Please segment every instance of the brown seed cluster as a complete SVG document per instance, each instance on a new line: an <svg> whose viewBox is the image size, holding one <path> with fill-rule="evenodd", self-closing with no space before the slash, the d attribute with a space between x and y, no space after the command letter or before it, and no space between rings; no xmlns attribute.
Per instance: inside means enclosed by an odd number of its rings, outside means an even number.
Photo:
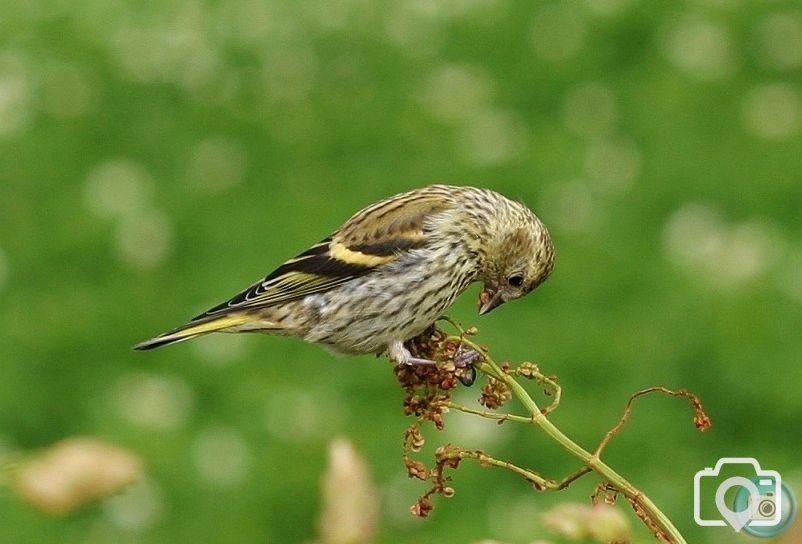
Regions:
<svg viewBox="0 0 802 544"><path fill-rule="evenodd" d="M443 411L442 403L451 400L451 391L466 380L473 371L472 367L458 368L453 359L459 352L459 343L450 338L442 331L432 327L421 335L413 339L407 344L412 356L437 361L437 366L407 365L397 365L394 370L397 379L406 392L403 404L405 415L413 415L432 422L438 430L442 430L444 426L442 415Z"/></svg>
<svg viewBox="0 0 802 544"><path fill-rule="evenodd" d="M529 379L534 379L538 378L543 375L540 373L538 365L534 363L526 361L520 364L516 369L516 375Z"/></svg>
<svg viewBox="0 0 802 544"><path fill-rule="evenodd" d="M427 517L434 507L431 496L439 494L450 498L455 491L446 484L451 479L442 473L448 468L456 468L460 460L454 453L457 449L449 445L438 448L435 453L435 464L430 470L422 461L411 458L411 454L420 452L426 443L420 427L429 420L439 431L444 428L444 404L451 400L452 391L461 383L472 382L471 367L460 367L453 360L460 355L460 343L433 326L422 335L406 344L413 356L437 361L437 366L396 366L394 370L396 377L406 393L403 403L404 415L415 416L415 422L405 430L403 448L403 460L409 477L432 482L432 487L409 509L414 516Z"/></svg>
<svg viewBox="0 0 802 544"><path fill-rule="evenodd" d="M615 505L618 497L618 490L606 481L601 481L596 487L591 496L591 503L594 505L602 504Z"/></svg>
<svg viewBox="0 0 802 544"><path fill-rule="evenodd" d="M448 469L456 469L460 465L462 448L447 444L435 450L435 465L432 469L427 471L424 465L418 461L407 462L407 467L411 477L416 477L422 480L432 480L432 487L415 502L410 509L411 513L418 517L427 517L434 508L432 496L441 495L447 498L453 497L455 493L454 488L447 485L452 479L444 473ZM418 464L415 469L423 469L423 477L418 471L413 475L413 470L410 465Z"/></svg>
<svg viewBox="0 0 802 544"><path fill-rule="evenodd" d="M421 335L410 340L406 345L413 356L438 362L437 367L398 365L395 370L397 378L405 389L426 387L434 387L444 390L451 390L461 383L468 385L472 382L473 369L469 366L461 367L455 363L455 359L460 353L460 343L449 338L447 334L433 325Z"/></svg>
<svg viewBox="0 0 802 544"><path fill-rule="evenodd" d="M699 398L695 395L690 394L690 397L694 411L694 419L693 421L696 428L703 432L709 430L712 426L712 421L705 411Z"/></svg>
<svg viewBox="0 0 802 544"><path fill-rule="evenodd" d="M511 399L512 394L508 386L504 383L494 378L488 378L488 382L482 387L482 392L479 401L481 404L489 409L498 409Z"/></svg>

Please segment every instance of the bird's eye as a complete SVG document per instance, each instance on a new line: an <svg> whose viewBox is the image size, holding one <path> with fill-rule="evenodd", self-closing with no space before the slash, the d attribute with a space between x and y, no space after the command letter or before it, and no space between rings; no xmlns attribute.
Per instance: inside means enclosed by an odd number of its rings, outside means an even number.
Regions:
<svg viewBox="0 0 802 544"><path fill-rule="evenodd" d="M510 286L517 288L522 287L524 280L523 274L512 274L507 280Z"/></svg>

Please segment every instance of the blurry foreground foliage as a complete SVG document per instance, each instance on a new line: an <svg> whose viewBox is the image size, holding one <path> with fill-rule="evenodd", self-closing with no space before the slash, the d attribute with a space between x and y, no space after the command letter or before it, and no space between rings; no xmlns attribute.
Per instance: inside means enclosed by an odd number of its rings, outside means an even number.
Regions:
<svg viewBox="0 0 802 544"><path fill-rule="evenodd" d="M300 542L315 539L327 445L334 436L347 436L364 456L381 495L376 542L559 542L540 516L560 501L584 502L593 490L579 483L564 495L534 495L515 478L467 467L460 472L459 501L446 501L429 520L413 519L407 508L418 493L399 460L402 396L385 361L369 357L336 359L319 348L282 338L216 336L142 356L128 347L226 298L322 237L360 207L396 192L437 181L490 187L531 204L553 231L558 258L554 275L535 295L478 321L473 289L452 309L453 318L479 325L497 360L537 360L544 372L559 374L565 393L556 421L580 443L593 446L616 420L630 392L652 385L691 389L702 397L717 426L701 437L675 409L651 409L646 399L606 456L651 496L696 544L748 542L725 529L701 529L692 522L692 474L723 456L752 456L781 473L801 495L802 337L802 10L797 2L596 0L561 2L450 0L396 2L243 0L136 2L0 1L0 458L43 447L73 435L97 435L143 458L148 476L123 494L62 521L48 519L0 493L0 542ZM536 433L454 415L445 439L480 444L546 472L565 475L575 467ZM479 393L464 389L466 404Z"/></svg>

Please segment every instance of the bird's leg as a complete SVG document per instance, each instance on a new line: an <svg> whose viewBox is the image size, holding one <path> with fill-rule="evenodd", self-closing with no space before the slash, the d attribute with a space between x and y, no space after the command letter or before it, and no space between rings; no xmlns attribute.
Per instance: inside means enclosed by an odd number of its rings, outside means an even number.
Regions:
<svg viewBox="0 0 802 544"><path fill-rule="evenodd" d="M387 351L388 357L398 365L407 365L411 366L415 365L426 366L436 366L435 361L414 357L411 354L409 350L405 347L401 341L393 341L388 346Z"/></svg>

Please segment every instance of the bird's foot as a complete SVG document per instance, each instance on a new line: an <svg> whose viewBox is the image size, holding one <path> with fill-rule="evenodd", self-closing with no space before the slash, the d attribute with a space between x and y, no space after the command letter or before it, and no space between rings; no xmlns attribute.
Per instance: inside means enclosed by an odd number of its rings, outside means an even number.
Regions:
<svg viewBox="0 0 802 544"><path fill-rule="evenodd" d="M481 353L471 349L464 349L461 345L453 359L456 367L459 368L465 368L471 366L476 362L482 358Z"/></svg>
<svg viewBox="0 0 802 544"><path fill-rule="evenodd" d="M387 353L389 358L398 365L436 367L436 362L432 360L420 358L412 356L409 350L399 341L391 343L388 347Z"/></svg>

